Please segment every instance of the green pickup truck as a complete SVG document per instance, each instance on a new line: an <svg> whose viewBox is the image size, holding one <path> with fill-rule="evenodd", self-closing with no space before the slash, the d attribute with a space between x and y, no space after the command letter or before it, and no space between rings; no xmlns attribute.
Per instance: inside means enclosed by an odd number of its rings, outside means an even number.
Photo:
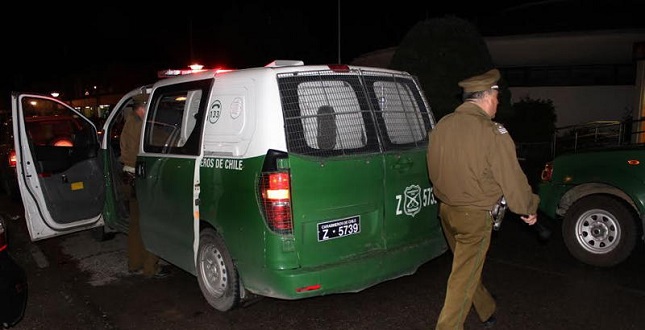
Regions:
<svg viewBox="0 0 645 330"><path fill-rule="evenodd" d="M562 234L564 242L572 256L586 264L598 267L609 267L617 265L629 257L639 240L644 240L643 229L645 225L645 145L638 143L637 136L628 134L624 123L596 123L573 128L562 137L572 138L567 142L555 139L553 145L554 155L552 161L547 162L541 174L538 190L541 199L539 209L549 218L562 220Z"/></svg>

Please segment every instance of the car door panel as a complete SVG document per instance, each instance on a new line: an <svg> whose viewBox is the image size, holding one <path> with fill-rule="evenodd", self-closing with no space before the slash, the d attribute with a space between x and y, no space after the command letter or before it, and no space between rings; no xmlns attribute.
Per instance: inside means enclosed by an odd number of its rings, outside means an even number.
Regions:
<svg viewBox="0 0 645 330"><path fill-rule="evenodd" d="M16 94L12 94L12 112L17 164L16 169L28 227L32 241L103 225L101 214L105 198L101 160L99 156L99 145L94 124L72 108L54 98L33 94Z"/></svg>

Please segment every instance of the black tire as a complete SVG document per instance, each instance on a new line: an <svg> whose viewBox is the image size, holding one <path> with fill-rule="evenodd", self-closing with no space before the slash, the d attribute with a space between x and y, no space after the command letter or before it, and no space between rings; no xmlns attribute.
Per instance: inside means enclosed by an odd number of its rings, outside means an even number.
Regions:
<svg viewBox="0 0 645 330"><path fill-rule="evenodd" d="M598 267L609 267L614 266L626 260L634 249L637 239L638 231L636 225L636 217L627 205L609 196L592 195L581 199L575 202L564 216L562 230L564 242L570 253L577 259L586 264Z"/></svg>
<svg viewBox="0 0 645 330"><path fill-rule="evenodd" d="M205 229L200 234L200 239L197 258L197 276L199 285L203 295L209 304L216 309L220 311L227 311L236 308L240 302L240 283L237 271L223 240L213 229Z"/></svg>

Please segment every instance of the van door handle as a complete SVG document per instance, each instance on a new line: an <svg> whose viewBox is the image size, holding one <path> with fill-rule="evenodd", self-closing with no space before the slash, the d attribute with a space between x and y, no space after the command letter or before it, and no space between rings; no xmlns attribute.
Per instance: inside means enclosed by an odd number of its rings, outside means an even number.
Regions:
<svg viewBox="0 0 645 330"><path fill-rule="evenodd" d="M135 171L137 177L140 178L144 178L145 176L145 162L141 161L137 161Z"/></svg>

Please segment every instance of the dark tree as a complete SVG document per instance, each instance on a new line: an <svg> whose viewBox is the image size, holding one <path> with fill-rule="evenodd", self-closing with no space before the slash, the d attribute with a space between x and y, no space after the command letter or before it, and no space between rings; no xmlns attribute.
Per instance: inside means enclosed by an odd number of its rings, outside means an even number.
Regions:
<svg viewBox="0 0 645 330"><path fill-rule="evenodd" d="M460 18L449 16L449 17L429 19L418 23L408 32L394 54L390 64L390 68L406 71L418 77L423 89L437 120L454 110L461 102L462 89L458 86L458 82L469 77L486 72L494 67L493 63L486 44L483 38L475 26L468 21ZM500 104L498 108L497 120L502 122L508 118L510 111L510 94L503 77L500 82Z"/></svg>
<svg viewBox="0 0 645 330"><path fill-rule="evenodd" d="M547 142L551 140L555 131L555 124L557 117L552 100L534 99L524 96L521 100L513 104L513 113L507 125L515 141L523 143L528 143Z"/></svg>

